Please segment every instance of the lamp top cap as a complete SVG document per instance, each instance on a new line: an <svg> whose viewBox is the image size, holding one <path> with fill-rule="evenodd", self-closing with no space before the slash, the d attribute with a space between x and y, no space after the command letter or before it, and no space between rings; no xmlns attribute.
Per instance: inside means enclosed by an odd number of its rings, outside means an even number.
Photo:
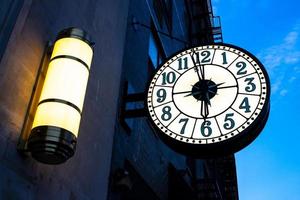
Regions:
<svg viewBox="0 0 300 200"><path fill-rule="evenodd" d="M70 37L79 39L85 42L91 46L92 48L94 44L95 43L91 41L91 37L90 36L85 30L78 28L74 27L70 27L70 28L63 29L63 30L59 32L57 38L56 36L56 40L58 40L62 38L65 38Z"/></svg>

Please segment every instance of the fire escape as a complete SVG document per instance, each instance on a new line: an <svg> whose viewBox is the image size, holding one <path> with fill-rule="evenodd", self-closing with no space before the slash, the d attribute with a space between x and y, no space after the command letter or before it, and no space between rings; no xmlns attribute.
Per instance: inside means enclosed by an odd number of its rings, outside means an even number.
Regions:
<svg viewBox="0 0 300 200"><path fill-rule="evenodd" d="M199 200L238 200L238 193L237 182L235 162L234 154L230 156L223 157L212 159L206 160L205 165L206 173L204 177L196 180L196 185L195 187L197 191Z"/></svg>
<svg viewBox="0 0 300 200"><path fill-rule="evenodd" d="M229 155L229 156L212 159L208 159L204 161L205 174L197 177L197 173L193 173L193 187L196 194L196 200L238 200L238 192L236 172L235 161L234 155ZM223 41L220 17L215 15L214 17L211 2L211 0L185 0L187 10L189 33L188 35L191 46L204 45L202 44L222 43ZM195 159L194 163L197 164L193 167L198 167L199 163Z"/></svg>
<svg viewBox="0 0 300 200"><path fill-rule="evenodd" d="M221 25L220 17L218 16L214 16L213 13L211 2L210 0L186 0L187 16L188 14L189 22L189 40L192 45L195 45L211 43L222 43L223 41Z"/></svg>

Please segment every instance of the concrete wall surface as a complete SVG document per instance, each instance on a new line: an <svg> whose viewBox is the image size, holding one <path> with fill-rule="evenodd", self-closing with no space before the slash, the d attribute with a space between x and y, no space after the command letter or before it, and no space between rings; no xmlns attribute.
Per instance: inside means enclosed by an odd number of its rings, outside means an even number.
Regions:
<svg viewBox="0 0 300 200"><path fill-rule="evenodd" d="M32 0L25 0L2 58L0 66L0 170L0 199L7 200L45 200L62 199L79 200L106 199L110 167L114 131L115 127L118 97L127 22L129 0ZM86 30L92 37L95 43L94 54L83 111L76 152L74 156L64 164L54 166L41 164L28 157L22 157L16 152L16 147L38 69L46 43L54 40L58 31L68 27L77 27Z"/></svg>

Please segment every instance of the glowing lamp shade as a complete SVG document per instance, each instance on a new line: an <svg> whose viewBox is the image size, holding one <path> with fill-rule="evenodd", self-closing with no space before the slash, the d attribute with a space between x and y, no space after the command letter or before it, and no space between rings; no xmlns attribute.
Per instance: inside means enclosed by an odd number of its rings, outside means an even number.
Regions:
<svg viewBox="0 0 300 200"><path fill-rule="evenodd" d="M28 141L28 148L35 159L41 162L49 164L58 164L64 162L68 159L73 156L76 146L76 140L79 128L86 89L93 52L92 45L87 35L83 30L75 28L69 28L60 32L54 45L44 83L39 100L30 134Z"/></svg>

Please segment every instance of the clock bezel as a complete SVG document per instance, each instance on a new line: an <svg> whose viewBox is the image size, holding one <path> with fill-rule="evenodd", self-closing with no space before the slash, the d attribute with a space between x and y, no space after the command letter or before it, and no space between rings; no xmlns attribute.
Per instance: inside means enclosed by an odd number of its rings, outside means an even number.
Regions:
<svg viewBox="0 0 300 200"><path fill-rule="evenodd" d="M219 43L215 44L208 44L195 46L186 48L176 52L171 55L162 63L158 66L149 81L147 85L147 89L145 93L145 109L151 125L165 144L175 151L179 153L200 158L206 158L222 156L232 154L244 148L249 145L252 141L256 139L264 127L267 121L269 115L270 105L270 95L271 91L270 84L270 80L266 70L264 66L253 54L246 50L240 47L231 44L223 43ZM152 119L151 114L148 108L148 95L150 88L151 83L153 79L161 68L164 65L175 56L181 53L194 48L203 47L208 47L211 46L221 46L226 51L230 51L225 49L226 47L235 49L241 52L250 57L253 61L257 63L262 72L265 79L266 89L265 102L260 112L256 118L251 122L251 124L242 131L239 131L239 133L231 137L224 140L213 143L204 144L198 143L192 143L182 142L166 134L156 125ZM175 103L173 99L172 98L172 102ZM217 48L218 49L222 50L222 48ZM172 88L176 85L174 84Z"/></svg>

